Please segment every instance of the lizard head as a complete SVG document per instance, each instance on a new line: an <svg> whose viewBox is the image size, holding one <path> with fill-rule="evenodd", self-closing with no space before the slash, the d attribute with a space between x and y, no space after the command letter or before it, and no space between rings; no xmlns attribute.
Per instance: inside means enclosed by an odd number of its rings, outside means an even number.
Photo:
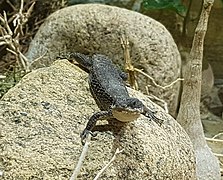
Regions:
<svg viewBox="0 0 223 180"><path fill-rule="evenodd" d="M132 98L128 97L129 98L118 98L116 102L113 104L112 109L112 113L115 118L120 121L125 122L132 121L138 118L143 111L144 106L142 102L136 98Z"/></svg>

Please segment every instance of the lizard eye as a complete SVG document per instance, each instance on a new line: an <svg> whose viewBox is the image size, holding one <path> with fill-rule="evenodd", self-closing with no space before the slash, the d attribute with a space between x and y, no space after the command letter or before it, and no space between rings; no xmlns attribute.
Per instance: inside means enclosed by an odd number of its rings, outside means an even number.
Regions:
<svg viewBox="0 0 223 180"><path fill-rule="evenodd" d="M143 105L141 101L135 98L131 98L130 104L129 105L133 108L141 108Z"/></svg>

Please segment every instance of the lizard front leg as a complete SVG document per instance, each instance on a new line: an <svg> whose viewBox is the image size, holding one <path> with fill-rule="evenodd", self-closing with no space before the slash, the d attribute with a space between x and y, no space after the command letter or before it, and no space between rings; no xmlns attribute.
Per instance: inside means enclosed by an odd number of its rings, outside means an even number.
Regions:
<svg viewBox="0 0 223 180"><path fill-rule="evenodd" d="M84 139L86 138L87 134L91 133L92 134L91 130L92 132L92 130L95 126L97 121L99 120L112 118L113 116L111 111L110 110L108 111L101 111L96 113L92 115L87 124L85 129L84 130L81 134L81 141L83 145L84 143Z"/></svg>
<svg viewBox="0 0 223 180"><path fill-rule="evenodd" d="M164 120L158 118L154 115L155 113L155 112L151 110L145 106L144 105L142 114L147 117L154 121L155 122L160 126L162 125Z"/></svg>

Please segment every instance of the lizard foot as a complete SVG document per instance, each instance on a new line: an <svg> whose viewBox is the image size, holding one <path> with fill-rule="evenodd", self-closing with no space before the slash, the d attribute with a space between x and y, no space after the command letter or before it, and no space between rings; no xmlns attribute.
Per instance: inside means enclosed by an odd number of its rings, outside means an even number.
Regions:
<svg viewBox="0 0 223 180"><path fill-rule="evenodd" d="M86 129L81 133L80 138L81 136L81 142L83 146L85 144L85 140L90 133L92 137L96 137L97 135L97 133L96 132L92 132Z"/></svg>
<svg viewBox="0 0 223 180"><path fill-rule="evenodd" d="M164 120L159 118L158 118L153 114L157 113L153 111L147 111L145 114L145 116L152 120L160 126L162 125Z"/></svg>

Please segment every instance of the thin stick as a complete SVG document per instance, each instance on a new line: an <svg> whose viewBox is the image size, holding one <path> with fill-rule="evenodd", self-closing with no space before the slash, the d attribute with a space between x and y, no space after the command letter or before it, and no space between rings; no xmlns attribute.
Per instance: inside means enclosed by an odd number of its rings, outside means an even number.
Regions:
<svg viewBox="0 0 223 180"><path fill-rule="evenodd" d="M5 49L16 56L18 55L16 52L8 48Z"/></svg>
<svg viewBox="0 0 223 180"><path fill-rule="evenodd" d="M14 5L10 2L10 0L5 1L10 5L14 12L15 11L17 10Z"/></svg>
<svg viewBox="0 0 223 180"><path fill-rule="evenodd" d="M25 1L21 0L20 9L19 8L19 13L22 14L24 3L24 2Z"/></svg>
<svg viewBox="0 0 223 180"><path fill-rule="evenodd" d="M112 158L108 163L109 164L105 164L107 165L105 166L101 169L97 175L93 180L97 180L102 174L111 164L115 159L117 155L118 154L122 152L123 152L124 149L120 150L118 149L120 148L117 148L113 157Z"/></svg>
<svg viewBox="0 0 223 180"><path fill-rule="evenodd" d="M1 30L2 37L0 37L0 40L4 40L11 37L10 35L3 35L3 32Z"/></svg>
<svg viewBox="0 0 223 180"><path fill-rule="evenodd" d="M35 4L35 2L33 2L25 14L25 11L23 14L24 4L24 0L21 0L21 2L19 12L14 15L13 15L11 19L15 27L14 30L14 34L13 32L9 25L10 18L8 21L7 16L5 11L3 11L3 16L1 13L0 16L0 22L2 22L2 25L0 25L0 46L7 44L8 46L7 51L8 51L14 55L15 55L16 61L20 66L20 68L24 69L27 72L29 72L30 63L29 63L28 59L24 56L20 50L20 36L23 35L23 29L22 31L23 26L28 20L28 19L30 16Z"/></svg>
<svg viewBox="0 0 223 180"><path fill-rule="evenodd" d="M133 89L138 90L138 85L136 80L136 76L135 72L134 67L132 64L132 61L130 57L130 50L128 38L123 35L121 38L121 44L124 51L125 68L126 71L128 72L129 76L128 78L129 82L130 85Z"/></svg>
<svg viewBox="0 0 223 180"><path fill-rule="evenodd" d="M86 141L81 154L79 158L79 160L74 171L73 172L72 177L71 175L70 180L75 180L77 177L83 164L85 158L87 154L88 150L90 144L91 134L89 133L86 138Z"/></svg>
<svg viewBox="0 0 223 180"><path fill-rule="evenodd" d="M31 66L30 65L29 61L26 57L26 55L25 57L19 49L18 48L18 52L20 57L19 57L24 67L23 67L26 71L27 73L29 70L29 68L27 68Z"/></svg>
<svg viewBox="0 0 223 180"><path fill-rule="evenodd" d="M35 59L31 62L30 66L32 66L32 64L33 64L42 58L46 55L47 51L45 53Z"/></svg>
<svg viewBox="0 0 223 180"><path fill-rule="evenodd" d="M141 70L136 68L134 68L134 71L136 71L150 79L154 85L162 89L165 89L171 87L171 86L179 81L181 81L185 79L179 78L177 79L168 85L164 86L162 86L156 83L154 79L150 76Z"/></svg>
<svg viewBox="0 0 223 180"><path fill-rule="evenodd" d="M221 143L223 143L223 140L219 139L209 138L205 137L206 140L209 141Z"/></svg>
<svg viewBox="0 0 223 180"><path fill-rule="evenodd" d="M223 155L223 154L213 153L216 157L221 157L222 159Z"/></svg>
<svg viewBox="0 0 223 180"><path fill-rule="evenodd" d="M7 44L5 41L4 42L0 42L0 46Z"/></svg>
<svg viewBox="0 0 223 180"><path fill-rule="evenodd" d="M5 79L6 77L7 76L1 75L0 74L0 79Z"/></svg>
<svg viewBox="0 0 223 180"><path fill-rule="evenodd" d="M217 134L212 138L214 139L222 135L223 135L223 133L219 133Z"/></svg>
<svg viewBox="0 0 223 180"><path fill-rule="evenodd" d="M28 20L28 16L29 18L34 8L34 6L36 2L34 1L31 5L27 11L27 13L25 15Z"/></svg>
<svg viewBox="0 0 223 180"><path fill-rule="evenodd" d="M5 11L3 11L4 22L3 22L5 26L5 27L7 30L9 35L12 36L13 34L13 32L12 32L7 20L7 16Z"/></svg>

